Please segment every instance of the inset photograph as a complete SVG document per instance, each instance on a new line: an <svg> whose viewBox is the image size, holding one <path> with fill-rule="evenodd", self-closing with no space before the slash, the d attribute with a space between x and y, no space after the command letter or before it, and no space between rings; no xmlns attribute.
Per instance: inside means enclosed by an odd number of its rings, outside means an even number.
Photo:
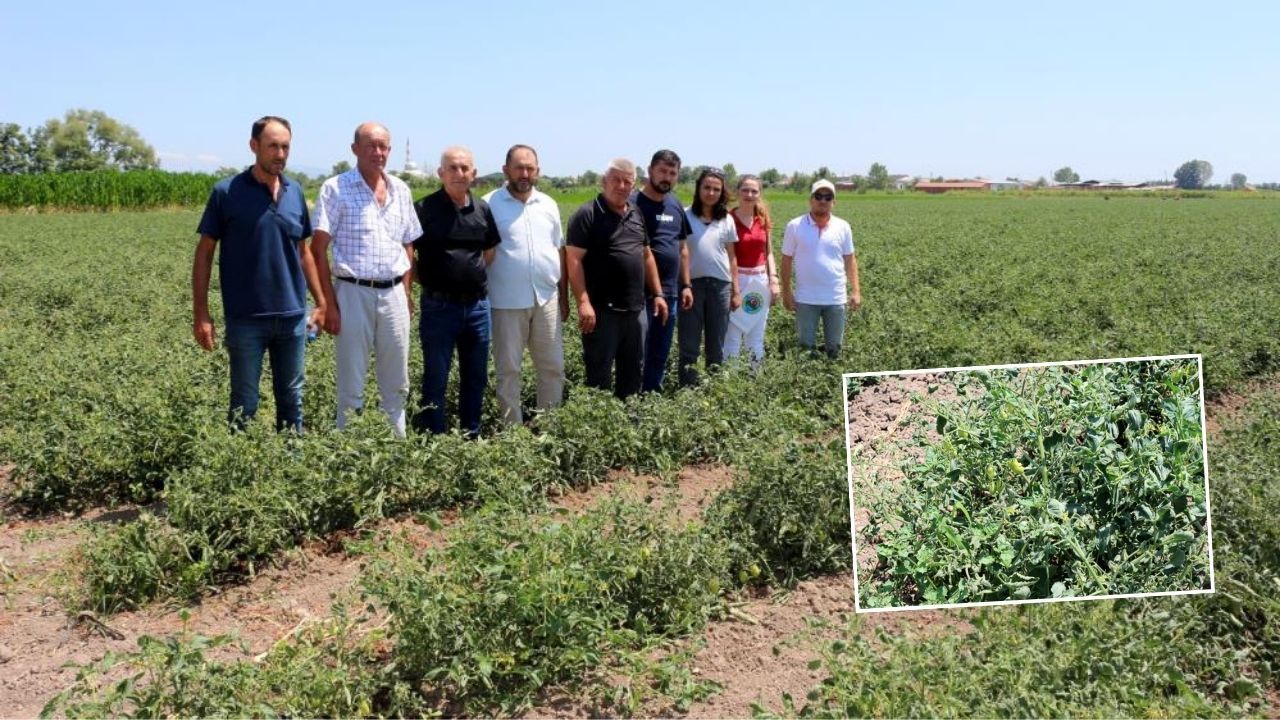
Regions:
<svg viewBox="0 0 1280 720"><path fill-rule="evenodd" d="M1201 357L1189 355L1145 358L853 374L844 375L856 610L860 612L1213 591L1212 544L1205 441Z"/></svg>

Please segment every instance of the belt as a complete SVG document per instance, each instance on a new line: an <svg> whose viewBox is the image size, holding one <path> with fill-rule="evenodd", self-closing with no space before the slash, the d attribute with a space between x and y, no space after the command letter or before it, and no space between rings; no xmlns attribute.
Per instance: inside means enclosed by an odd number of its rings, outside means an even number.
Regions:
<svg viewBox="0 0 1280 720"><path fill-rule="evenodd" d="M368 287L378 289L385 289L397 286L402 282L403 276L398 276L390 280L375 280L361 279L343 276L335 276L340 280L360 286Z"/></svg>
<svg viewBox="0 0 1280 720"><path fill-rule="evenodd" d="M767 274L767 266L763 265L762 266L750 267L745 267L739 266L738 269L739 273L744 274Z"/></svg>

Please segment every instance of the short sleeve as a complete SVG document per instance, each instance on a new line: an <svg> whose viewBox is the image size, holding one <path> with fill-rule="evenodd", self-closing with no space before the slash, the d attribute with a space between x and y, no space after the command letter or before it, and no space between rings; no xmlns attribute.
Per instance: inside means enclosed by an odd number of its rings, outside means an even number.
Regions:
<svg viewBox="0 0 1280 720"><path fill-rule="evenodd" d="M301 212L300 216L302 225L302 234L301 238L304 240L312 236L313 232L310 214L305 197L302 193L300 185L298 189L300 197L299 202L301 206Z"/></svg>
<svg viewBox="0 0 1280 720"><path fill-rule="evenodd" d="M565 240L567 246L579 248L585 251L589 249L590 241L588 229L589 221L589 206L582 206L570 218Z"/></svg>
<svg viewBox="0 0 1280 720"><path fill-rule="evenodd" d="M417 210L412 201L412 197L407 185L400 185L396 188L401 197L400 203L404 230L400 242L404 245L412 244L424 234Z"/></svg>
<svg viewBox="0 0 1280 720"><path fill-rule="evenodd" d="M549 211L553 228L553 232L557 248L561 248L565 247L564 231L558 206L554 201L548 201L552 203Z"/></svg>
<svg viewBox="0 0 1280 720"><path fill-rule="evenodd" d="M686 213L683 210L678 213L681 219L681 229L677 239L684 240L692 235L692 227L690 222Z"/></svg>
<svg viewBox="0 0 1280 720"><path fill-rule="evenodd" d="M337 177L323 183L317 197L314 212L313 230L317 232L324 232L332 236L334 227L340 220L340 204L337 195Z"/></svg>
<svg viewBox="0 0 1280 720"><path fill-rule="evenodd" d="M727 216L724 220L721 221L722 231L721 243L727 245L737 243L739 239L737 229L732 217Z"/></svg>
<svg viewBox="0 0 1280 720"><path fill-rule="evenodd" d="M782 255L790 257L794 257L797 243L797 239L795 235L796 231L796 223L789 223L785 226L782 248Z"/></svg>
<svg viewBox="0 0 1280 720"><path fill-rule="evenodd" d="M481 200L483 214L486 226L484 249L491 249L497 246L501 242L501 238L494 215L490 206L486 201Z"/></svg>
<svg viewBox="0 0 1280 720"><path fill-rule="evenodd" d="M842 243L842 247L841 251L843 255L853 255L855 251L851 228L847 223L844 228L844 237Z"/></svg>
<svg viewBox="0 0 1280 720"><path fill-rule="evenodd" d="M203 236L207 235L215 240L221 240L225 233L225 225L222 211L225 189L220 186L215 186L210 195L197 229L197 233Z"/></svg>

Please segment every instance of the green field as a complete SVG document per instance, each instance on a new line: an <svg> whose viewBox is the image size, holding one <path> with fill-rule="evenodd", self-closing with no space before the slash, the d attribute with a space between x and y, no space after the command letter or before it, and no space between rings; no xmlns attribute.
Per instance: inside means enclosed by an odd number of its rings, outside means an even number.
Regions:
<svg viewBox="0 0 1280 720"><path fill-rule="evenodd" d="M281 439L261 419L249 433L231 437L224 428L228 386L225 355L200 351L191 339L190 268L198 210L0 216L0 464L12 465L11 508L34 512L163 500L137 520L103 529L88 541L67 604L107 612L165 602L192 603L307 540L383 518L461 510L447 546L422 552L385 537L369 544L364 586L374 604L392 611L385 645L368 648L342 631L300 635L258 664L216 662L185 641L154 643L129 660L156 678L146 691L98 688L91 675L67 697L61 711L94 715L141 707L149 714L392 714L444 707L452 712L505 713L528 705L544 684L603 684L598 666L666 639L694 634L749 586L785 587L803 578L850 570L840 372L1202 352L1210 398L1280 370L1280 200L1268 197L840 196L835 210L854 225L865 305L848 326L844 356L835 364L798 355L790 316L778 307L770 322L765 370L757 377L734 368L700 388L627 403L581 389L580 342L568 335L570 402L529 429L501 432L490 397L479 444L452 437L394 440L375 411L346 433L334 433L334 360L330 338L308 346L305 438ZM975 631L919 642L892 637L875 647L860 640L857 620L822 662L829 681L791 709L797 714L1230 715L1261 712L1280 657L1280 499L1274 490L1276 401L1263 396L1220 454L1209 448L1218 593L1206 597L1120 601L969 613ZM696 461L732 466L735 483L708 506L699 521L673 530L652 507L625 501L567 518L547 507L547 491L600 484L614 468L669 474ZM776 248L784 221L806 210L803 196L773 195ZM584 194L561 197L566 218ZM420 375L420 352L413 351L410 377ZM267 396L259 418L274 415Z"/></svg>

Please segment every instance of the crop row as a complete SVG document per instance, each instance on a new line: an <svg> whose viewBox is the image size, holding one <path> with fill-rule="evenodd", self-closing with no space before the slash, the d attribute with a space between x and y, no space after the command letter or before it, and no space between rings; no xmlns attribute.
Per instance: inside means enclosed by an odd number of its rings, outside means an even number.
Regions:
<svg viewBox="0 0 1280 720"><path fill-rule="evenodd" d="M110 170L80 172L25 174L0 174L0 207L9 209L42 208L109 210L201 205L205 202L218 177L210 174L189 172L177 173L155 170L137 170L125 172Z"/></svg>

